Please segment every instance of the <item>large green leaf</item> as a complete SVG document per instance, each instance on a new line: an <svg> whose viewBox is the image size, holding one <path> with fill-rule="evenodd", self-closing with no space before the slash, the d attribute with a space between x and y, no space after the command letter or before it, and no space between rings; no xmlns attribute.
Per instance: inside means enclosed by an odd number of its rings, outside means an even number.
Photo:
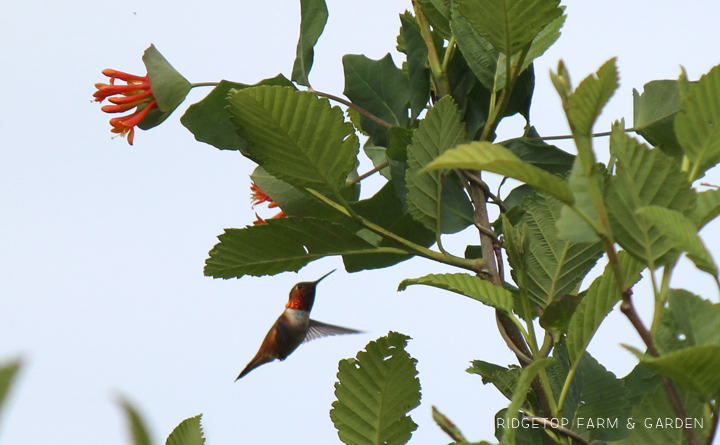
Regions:
<svg viewBox="0 0 720 445"><path fill-rule="evenodd" d="M322 187L337 191L343 186L349 173L354 169L358 152L358 141L351 123L345 122L342 110L336 106L331 108L326 98L319 98L310 92L302 92L289 88L262 86L232 92L229 100L232 120L238 127L238 132L248 143L246 150L270 174L297 187Z"/></svg>
<svg viewBox="0 0 720 445"><path fill-rule="evenodd" d="M714 166L720 161L720 66L716 66L696 83L690 87L689 94L683 94L680 107L681 111L675 120L675 131L678 139L685 153L693 165L690 177L693 181L703 175L705 171ZM687 82L683 74L680 82Z"/></svg>
<svg viewBox="0 0 720 445"><path fill-rule="evenodd" d="M511 403L507 410L504 425L511 425L511 421L518 416L518 411L525 402L526 396L532 382L540 371L557 360L556 359L548 358L542 358L535 361L523 370L520 376L512 398ZM514 444L515 427L505 428L502 438L501 444L505 445Z"/></svg>
<svg viewBox="0 0 720 445"><path fill-rule="evenodd" d="M364 350L359 352L356 359L344 359L339 362L338 381L335 385L335 393L337 400L333 402L330 416L338 432L340 438L346 445L403 445L408 441L417 426L407 414L420 404L420 384L417 378L416 361L405 350L409 337L395 332L391 332L387 335L369 343Z"/></svg>
<svg viewBox="0 0 720 445"><path fill-rule="evenodd" d="M653 205L678 211L690 216L695 206L695 193L690 187L685 174L681 172L676 162L657 149L652 150L625 134L620 125L614 125L610 141L610 149L617 159L616 175L611 178L607 191L606 203L612 230L616 240L624 249L647 265L657 267L675 256L674 248L677 244L650 219L644 219L635 213L642 207Z"/></svg>
<svg viewBox="0 0 720 445"><path fill-rule="evenodd" d="M603 320L621 298L615 275L609 263L601 276L595 279L588 289L587 293L576 310L568 326L566 342L570 361L574 364L582 357L583 353ZM640 272L645 268L642 264L626 253L621 251L618 255L620 267L624 275L623 280L626 285L631 285L640 280Z"/></svg>
<svg viewBox="0 0 720 445"><path fill-rule="evenodd" d="M684 335L683 343L687 346L698 346L711 344L720 345L720 304L714 304L686 291L678 289L670 289L668 296L669 308L679 331L675 336Z"/></svg>
<svg viewBox="0 0 720 445"><path fill-rule="evenodd" d="M296 58L294 62L291 79L300 85L308 86L308 76L313 63L314 53L314 47L323 31L328 18L328 12L325 0L301 0L301 19L300 34L296 52Z"/></svg>
<svg viewBox="0 0 720 445"><path fill-rule="evenodd" d="M675 118L680 108L680 93L677 80L657 80L646 83L643 88L643 93L639 94L637 90L633 89L633 129L651 144L661 149L665 153L679 161L681 160L683 153L674 131L674 124Z"/></svg>
<svg viewBox="0 0 720 445"><path fill-rule="evenodd" d="M457 188L452 196L453 200L445 200L443 194L444 177L448 172L439 170L428 172L422 171L426 166L443 153L466 140L465 130L452 97L446 96L432 107L413 135L412 144L407 148L408 158L408 168L406 175L408 209L413 218L438 234L461 230L472 222L472 209L467 196L461 188ZM443 203L448 208L446 221L442 221L441 215ZM461 218L466 216L464 224L455 224L453 219ZM455 230L448 230L448 225L453 225Z"/></svg>
<svg viewBox="0 0 720 445"><path fill-rule="evenodd" d="M411 118L415 120L424 108L425 108L430 97L430 70L428 64L428 48L423 38L417 20L408 12L400 15L402 25L401 29L401 33L405 42L407 58L407 67L410 92L410 98Z"/></svg>
<svg viewBox="0 0 720 445"><path fill-rule="evenodd" d="M201 424L202 413L201 415L186 419L178 425L168 437L166 445L204 445L205 441Z"/></svg>
<svg viewBox="0 0 720 445"><path fill-rule="evenodd" d="M524 182L548 193L567 204L572 205L574 199L571 191L561 179L539 168L524 162L503 146L486 142L473 142L461 145L454 149L449 150L424 168L425 170L459 168L488 171L513 178Z"/></svg>
<svg viewBox="0 0 720 445"><path fill-rule="evenodd" d="M688 258L692 260L699 269L709 273L714 276L718 276L718 268L709 252L696 232L696 227L694 223L680 212L653 205L638 209L637 213L649 221L657 227L662 235L674 242L674 248L687 252Z"/></svg>
<svg viewBox="0 0 720 445"><path fill-rule="evenodd" d="M697 194L697 206L693 213L692 218L697 225L698 229L702 228L709 222L720 215L720 189L708 190Z"/></svg>
<svg viewBox="0 0 720 445"><path fill-rule="evenodd" d="M593 181L599 184L604 184L603 176L604 170L600 164L596 164L588 176L584 173L581 160L576 158L572 169L567 179L568 184L573 194L575 204L574 208L564 206L561 213L561 218L557 221L558 235L561 239L580 243L584 242L589 243L599 241L599 237L593 228L578 212L583 212L586 218L595 223L595 227L600 226L596 208L591 194L589 181Z"/></svg>
<svg viewBox="0 0 720 445"><path fill-rule="evenodd" d="M628 346L624 346L636 355L643 365L672 379L677 383L690 388L698 393L704 400L709 400L717 396L720 392L720 373L716 370L720 369L720 345L711 344L691 347L666 354L660 357L647 356L637 349Z"/></svg>
<svg viewBox="0 0 720 445"><path fill-rule="evenodd" d="M345 55L342 60L344 69L345 81L344 94L355 104L392 125L403 127L407 127L408 121L408 104L410 100L410 91L407 78L400 69L396 67L390 55L388 54L380 60L373 60L361 55ZM362 128L370 134L374 143L379 146L387 146L388 139L387 128L361 114L360 123Z"/></svg>
<svg viewBox="0 0 720 445"><path fill-rule="evenodd" d="M288 218L269 219L266 225L251 226L241 229L226 229L224 233L218 237L220 242L213 247L206 262L205 275L217 278L239 278L245 275L261 276L275 274L286 271L296 271L310 262L322 257L334 255L373 253L376 247L349 231L344 227L326 220L310 218Z"/></svg>
<svg viewBox="0 0 720 445"><path fill-rule="evenodd" d="M451 291L477 300L486 305L493 307L506 313L510 313L512 309L513 303L512 294L507 290L499 286L496 286L491 283L476 276L462 273L456 273L454 274L431 274L420 278L403 280L398 287L398 291L403 291L410 285L421 284L435 287Z"/></svg>
<svg viewBox="0 0 720 445"><path fill-rule="evenodd" d="M246 141L238 135L236 126L232 123L228 109L228 95L231 89L238 90L251 87L250 85L223 80L202 100L190 106L182 117L181 122L195 137L199 141L212 145L221 150L238 150L242 152L245 150ZM294 87L292 83L281 74L273 78L265 79L252 86L271 85Z"/></svg>
<svg viewBox="0 0 720 445"><path fill-rule="evenodd" d="M130 431L133 441L133 445L150 445L151 443L145 424L140 415L127 399L121 399L119 403L128 418Z"/></svg>
<svg viewBox="0 0 720 445"><path fill-rule="evenodd" d="M602 243L575 243L559 239L556 223L561 215L563 204L556 199L544 193L536 193L534 199L524 201L525 213L519 224L527 224L529 236L526 256L528 280L527 285L529 294L534 301L543 307L562 295L572 293L586 274L603 254Z"/></svg>
<svg viewBox="0 0 720 445"><path fill-rule="evenodd" d="M459 0L455 2L459 11L479 34L491 43L495 49L507 55L514 55L533 41L543 28L562 14L562 9L558 6L559 0Z"/></svg>
<svg viewBox="0 0 720 445"><path fill-rule="evenodd" d="M17 373L20 367L20 361L15 361L0 367L0 411L1 411L5 399Z"/></svg>
<svg viewBox="0 0 720 445"><path fill-rule="evenodd" d="M343 217L336 212L300 190L287 183L276 178L265 171L262 167L258 166L253 172L250 177L253 182L267 195L289 216L294 216L303 217L310 216L333 220L338 220Z"/></svg>
<svg viewBox="0 0 720 445"><path fill-rule="evenodd" d="M539 319L539 325L548 331L558 334L562 334L566 331L571 318L583 298L579 295L565 294L560 296L547 305Z"/></svg>

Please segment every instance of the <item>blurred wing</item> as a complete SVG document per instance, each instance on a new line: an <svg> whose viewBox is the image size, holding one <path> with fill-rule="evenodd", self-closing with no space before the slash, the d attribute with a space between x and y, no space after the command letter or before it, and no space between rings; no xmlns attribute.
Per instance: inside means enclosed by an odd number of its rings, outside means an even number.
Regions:
<svg viewBox="0 0 720 445"><path fill-rule="evenodd" d="M346 334L352 334L361 333L364 331L360 331L343 327L327 324L310 319L308 331L303 343L316 339L324 337Z"/></svg>

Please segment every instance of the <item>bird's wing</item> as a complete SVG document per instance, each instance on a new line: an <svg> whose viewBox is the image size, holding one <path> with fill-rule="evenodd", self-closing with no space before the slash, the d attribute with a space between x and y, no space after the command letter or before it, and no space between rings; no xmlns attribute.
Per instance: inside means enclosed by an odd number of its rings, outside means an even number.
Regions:
<svg viewBox="0 0 720 445"><path fill-rule="evenodd" d="M309 326L307 334L303 342L308 342L312 340L328 336L332 336L346 334L362 333L364 331L360 331L343 327L328 324L309 319Z"/></svg>

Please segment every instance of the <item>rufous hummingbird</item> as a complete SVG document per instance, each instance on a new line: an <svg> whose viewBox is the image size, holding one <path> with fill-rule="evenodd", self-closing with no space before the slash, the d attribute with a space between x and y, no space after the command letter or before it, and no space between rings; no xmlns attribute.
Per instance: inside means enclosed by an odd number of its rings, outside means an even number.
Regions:
<svg viewBox="0 0 720 445"><path fill-rule="evenodd" d="M314 302L316 287L319 282L335 271L335 269L315 281L298 283L291 289L288 302L284 311L271 328L262 343L256 355L239 375L236 380L240 379L256 368L277 359L284 360L302 343L318 338L343 334L361 333L361 331L323 323L310 319L309 315Z"/></svg>

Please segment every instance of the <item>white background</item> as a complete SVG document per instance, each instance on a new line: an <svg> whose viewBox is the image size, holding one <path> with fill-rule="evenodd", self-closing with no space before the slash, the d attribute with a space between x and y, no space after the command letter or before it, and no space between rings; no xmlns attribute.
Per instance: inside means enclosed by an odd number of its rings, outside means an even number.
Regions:
<svg viewBox="0 0 720 445"><path fill-rule="evenodd" d="M91 99L94 83L107 81L100 71L107 67L143 75L142 53L152 42L190 82L232 80L250 83L291 71L299 26L299 2L55 1L4 2L0 16L0 351L0 363L19 357L25 363L0 421L2 444L126 444L131 440L116 400L123 393L141 410L156 443L161 443L181 420L202 413L207 444L260 443L339 444L329 415L338 360L353 356L369 341L394 330L414 337L407 349L417 360L423 392L422 404L411 414L419 426L412 443L447 443L450 439L431 421L432 404L453 419L470 440L493 440L493 414L508 404L492 386L483 386L480 377L464 372L473 358L505 365L514 361L496 331L493 310L457 295L415 286L400 294L395 291L402 278L450 270L420 259L393 268L347 275L339 258L322 259L293 274L225 281L203 277L204 260L224 227L243 227L255 219L248 200L252 163L235 152L223 152L197 141L178 121L185 108L209 92L209 88L192 90L186 102L162 126L136 135L133 148L120 138L111 139L109 119ZM594 129L607 132L613 120L623 117L632 125L632 90L651 80L678 78L681 63L694 80L720 62L718 21L720 6L716 1L569 1L563 36L536 64L537 79L531 121L542 135L568 134L568 128L547 73L563 58L576 83L617 55L622 84ZM342 54L353 53L379 59L390 50L398 66L403 59L394 50L400 13L411 6L410 1L327 1L331 17L316 49L311 81L317 89L340 95L343 89ZM341 269L320 284L313 318L363 330L368 334L325 339L304 345L285 362L265 365L235 384L235 377L255 353L268 328L281 312L289 290L297 281L314 280L334 267ZM620 377L635 365L635 358L617 345L622 342L641 347L640 340L623 316L612 314L590 345L591 353ZM717 302L718 296L712 281L684 261L673 282ZM447 247L460 254L465 244L477 242L477 234L469 230L447 240ZM636 300L648 322L652 299L645 281L636 288ZM523 119L515 117L500 127L499 140L520 135ZM702 232L711 251L720 252L715 223ZM381 183L368 179L363 197L369 196ZM597 139L597 151L606 153L607 139ZM720 184L716 171L703 180Z"/></svg>

